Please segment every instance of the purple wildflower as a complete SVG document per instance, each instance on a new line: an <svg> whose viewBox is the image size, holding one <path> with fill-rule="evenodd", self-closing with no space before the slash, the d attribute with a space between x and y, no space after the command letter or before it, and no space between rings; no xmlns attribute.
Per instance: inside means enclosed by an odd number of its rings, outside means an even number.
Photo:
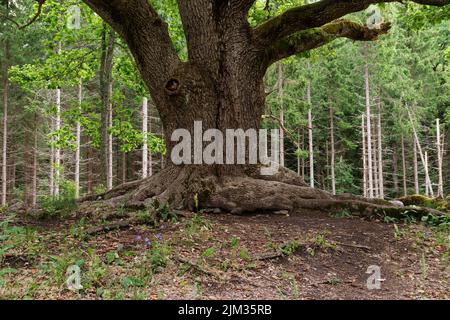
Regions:
<svg viewBox="0 0 450 320"><path fill-rule="evenodd" d="M156 234L155 236L158 240L162 240L162 234L160 233Z"/></svg>

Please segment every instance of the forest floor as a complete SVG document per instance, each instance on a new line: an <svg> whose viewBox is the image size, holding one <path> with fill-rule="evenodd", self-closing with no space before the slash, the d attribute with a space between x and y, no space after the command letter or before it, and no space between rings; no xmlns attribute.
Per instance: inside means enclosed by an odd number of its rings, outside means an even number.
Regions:
<svg viewBox="0 0 450 320"><path fill-rule="evenodd" d="M175 222L162 222L155 226L136 224L117 230L90 235L86 234L92 225L102 225L125 218L129 214L118 210L114 216L93 216L46 220L27 219L9 214L0 214L0 298L5 299L405 299L450 299L450 234L447 228L431 228L419 223L386 223L382 221L369 221L349 216L345 212L337 215L321 212L300 212L289 215L260 214L241 216L225 214L200 214L186 213ZM77 292L67 290L66 269L73 264L80 266L83 289ZM379 289L368 290L366 283L371 274L366 273L369 266L380 266L382 280Z"/></svg>

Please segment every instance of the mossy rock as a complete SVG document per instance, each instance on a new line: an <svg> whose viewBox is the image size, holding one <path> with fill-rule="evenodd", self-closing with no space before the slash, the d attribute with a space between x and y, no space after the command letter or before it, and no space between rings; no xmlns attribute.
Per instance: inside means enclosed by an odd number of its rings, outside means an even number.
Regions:
<svg viewBox="0 0 450 320"><path fill-rule="evenodd" d="M450 212L450 206L449 197L446 198L448 199L436 198L431 198L421 195L419 195L415 194L417 195L412 195L403 197L398 199L399 200L406 206L416 206L429 208L436 209L436 210Z"/></svg>

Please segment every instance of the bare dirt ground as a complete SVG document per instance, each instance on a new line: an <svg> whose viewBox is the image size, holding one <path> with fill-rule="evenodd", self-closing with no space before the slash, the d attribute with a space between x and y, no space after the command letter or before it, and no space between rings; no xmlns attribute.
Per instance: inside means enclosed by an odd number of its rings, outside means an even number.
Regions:
<svg viewBox="0 0 450 320"><path fill-rule="evenodd" d="M4 252L0 254L0 298L17 299L31 298L36 299L450 299L450 235L448 231L427 227L421 224L396 224L345 217L339 218L323 212L302 212L289 215L257 215L235 216L227 214L190 214L176 222L163 222L157 227L138 225L93 236L83 234L94 221L75 218L58 222L35 222L19 223L17 217L1 228ZM72 264L80 265L82 290L75 292L67 290L65 270ZM372 265L381 267L381 289L369 290L366 284L370 275L365 272Z"/></svg>

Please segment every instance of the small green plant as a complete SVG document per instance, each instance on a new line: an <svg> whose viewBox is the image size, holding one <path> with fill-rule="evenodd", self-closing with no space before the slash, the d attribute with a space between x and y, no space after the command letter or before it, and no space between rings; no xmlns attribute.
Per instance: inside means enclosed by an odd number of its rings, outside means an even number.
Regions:
<svg viewBox="0 0 450 320"><path fill-rule="evenodd" d="M248 250L244 247L242 247L239 251L239 256L242 260L246 261L250 261L251 259L250 254L249 256Z"/></svg>
<svg viewBox="0 0 450 320"><path fill-rule="evenodd" d="M394 224L394 236L396 240L400 240L404 235L404 231L399 228L397 224Z"/></svg>
<svg viewBox="0 0 450 320"><path fill-rule="evenodd" d="M232 249L236 249L239 245L239 239L236 237L232 237L232 238L230 242L230 246Z"/></svg>
<svg viewBox="0 0 450 320"><path fill-rule="evenodd" d="M106 262L109 266L110 265L119 260L119 253L118 255L117 251L110 251L106 253Z"/></svg>
<svg viewBox="0 0 450 320"><path fill-rule="evenodd" d="M155 216L151 211L147 210L142 210L136 213L139 220L140 221L146 224L156 225Z"/></svg>
<svg viewBox="0 0 450 320"><path fill-rule="evenodd" d="M156 219L158 220L175 222L179 219L178 218L175 212L171 209L169 204L167 203L160 203L158 199L155 199L152 205L155 215Z"/></svg>
<svg viewBox="0 0 450 320"><path fill-rule="evenodd" d="M210 258L214 256L216 252L215 248L212 247L207 249L202 253L202 256L206 258Z"/></svg>
<svg viewBox="0 0 450 320"><path fill-rule="evenodd" d="M300 245L297 241L293 240L288 243L281 246L280 249L281 253L286 256L290 256L296 252L300 246Z"/></svg>
<svg viewBox="0 0 450 320"><path fill-rule="evenodd" d="M342 283L342 280L341 279L337 277L334 277L332 278L328 280L327 279L327 283L334 286L338 285Z"/></svg>
<svg viewBox="0 0 450 320"><path fill-rule="evenodd" d="M46 196L41 198L40 204L43 210L40 217L45 219L48 218L62 218L66 217L76 208L75 193L75 186L74 182L67 180L61 180L59 184L60 186L60 194L57 196Z"/></svg>
<svg viewBox="0 0 450 320"><path fill-rule="evenodd" d="M156 273L162 269L165 268L169 260L170 251L170 247L166 244L158 241L153 241L152 244L151 248L148 252L148 257L150 261L151 265L151 269L153 273Z"/></svg>
<svg viewBox="0 0 450 320"><path fill-rule="evenodd" d="M139 278L134 277L130 277L126 276L127 277L122 278L121 283L122 287L127 291L128 291L130 287L144 287L145 285L145 281Z"/></svg>
<svg viewBox="0 0 450 320"><path fill-rule="evenodd" d="M95 194L98 195L105 193L107 190L107 189L103 184L99 184L95 186L93 191L94 191Z"/></svg>
<svg viewBox="0 0 450 320"><path fill-rule="evenodd" d="M86 238L85 227L86 223L84 217L77 222L76 223L71 225L70 230L70 234L74 237L79 239L82 240Z"/></svg>
<svg viewBox="0 0 450 320"><path fill-rule="evenodd" d="M423 222L428 226L440 228L442 230L449 230L450 228L450 217L448 216L438 216L430 214L429 215L423 216L421 220Z"/></svg>
<svg viewBox="0 0 450 320"><path fill-rule="evenodd" d="M398 219L397 218L386 215L385 215L383 219L384 223L397 223L398 221Z"/></svg>
<svg viewBox="0 0 450 320"><path fill-rule="evenodd" d="M211 224L207 221L204 218L201 214L195 214L191 219L187 221L186 226L186 234L191 238L196 234L197 234L201 231L206 231L211 229Z"/></svg>
<svg viewBox="0 0 450 320"><path fill-rule="evenodd" d="M345 209L340 211L332 215L333 217L338 218L348 218L352 217L352 213L349 210Z"/></svg>

